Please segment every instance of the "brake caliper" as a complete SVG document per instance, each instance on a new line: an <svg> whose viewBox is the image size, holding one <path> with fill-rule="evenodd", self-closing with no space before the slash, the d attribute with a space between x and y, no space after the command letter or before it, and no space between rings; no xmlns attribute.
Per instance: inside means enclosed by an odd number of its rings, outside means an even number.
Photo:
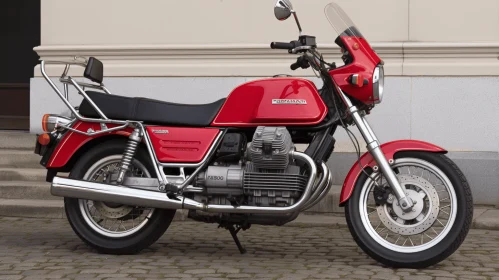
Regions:
<svg viewBox="0 0 499 280"><path fill-rule="evenodd" d="M386 204L391 192L391 190L389 186L380 186L376 185L374 188L373 193L376 205L378 206L380 205L384 205Z"/></svg>

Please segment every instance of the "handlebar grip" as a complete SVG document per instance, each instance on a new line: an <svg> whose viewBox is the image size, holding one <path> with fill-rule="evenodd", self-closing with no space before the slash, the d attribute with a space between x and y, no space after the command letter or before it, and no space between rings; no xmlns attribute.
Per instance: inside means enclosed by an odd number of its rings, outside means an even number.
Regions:
<svg viewBox="0 0 499 280"><path fill-rule="evenodd" d="M294 71L295 70L301 67L300 63L298 62L296 62L290 65L290 69Z"/></svg>
<svg viewBox="0 0 499 280"><path fill-rule="evenodd" d="M294 48L294 44L290 43L282 42L272 42L270 45L271 48L274 49L288 49L286 50L292 49Z"/></svg>

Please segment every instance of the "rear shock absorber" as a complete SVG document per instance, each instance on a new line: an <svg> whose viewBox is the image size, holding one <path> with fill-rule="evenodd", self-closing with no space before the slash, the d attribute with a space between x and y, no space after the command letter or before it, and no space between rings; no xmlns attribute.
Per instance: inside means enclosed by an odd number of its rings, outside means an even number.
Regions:
<svg viewBox="0 0 499 280"><path fill-rule="evenodd" d="M126 173L130 167L131 164L134 156L137 150L138 146L142 139L142 137L141 132L139 128L135 128L131 135L129 136L129 140L126 147L120 164L120 168L117 180L117 184L121 184L123 181Z"/></svg>

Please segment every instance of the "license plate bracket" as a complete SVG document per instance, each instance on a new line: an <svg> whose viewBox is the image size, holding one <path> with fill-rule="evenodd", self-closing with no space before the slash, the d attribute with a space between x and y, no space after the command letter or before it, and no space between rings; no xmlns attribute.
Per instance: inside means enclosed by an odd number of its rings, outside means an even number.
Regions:
<svg viewBox="0 0 499 280"><path fill-rule="evenodd" d="M38 136L39 136L37 133L36 137L37 135L35 142L35 146L34 153L40 155L41 155L42 146L41 145L38 141Z"/></svg>

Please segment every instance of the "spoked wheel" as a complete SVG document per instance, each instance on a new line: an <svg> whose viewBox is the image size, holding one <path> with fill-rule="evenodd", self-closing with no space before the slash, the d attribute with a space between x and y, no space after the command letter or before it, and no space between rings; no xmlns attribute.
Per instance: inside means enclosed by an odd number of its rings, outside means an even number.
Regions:
<svg viewBox="0 0 499 280"><path fill-rule="evenodd" d="M95 231L105 236L113 238L125 237L133 234L145 226L154 212L154 208L148 208L105 202L79 199L80 210L86 223ZM104 158L93 165L87 172L82 180L89 181L116 184L114 177L118 174L121 155L115 155ZM142 177L151 177L150 174L142 163L135 161L125 176Z"/></svg>
<svg viewBox="0 0 499 280"><path fill-rule="evenodd" d="M82 240L102 253L119 254L131 254L136 253L149 246L162 236L169 226L175 214L175 210L158 209L82 199L65 198L65 205L67 217L73 229ZM110 184L115 184L124 146L121 142L112 142L104 145L99 145L87 153L77 162L70 175L71 178ZM152 177L147 164L147 159L144 155L144 151L139 149L126 176L141 177Z"/></svg>
<svg viewBox="0 0 499 280"><path fill-rule="evenodd" d="M346 206L346 216L350 231L361 248L372 257L388 266L420 268L435 264L446 258L456 250L464 240L469 230L472 217L472 201L471 192L467 182L463 175L456 165L444 155L421 152L406 152L398 154L392 167L406 193L415 203L412 211L406 213L402 210L383 177L380 173L373 173L370 178L364 174L359 177L353 193Z"/></svg>

